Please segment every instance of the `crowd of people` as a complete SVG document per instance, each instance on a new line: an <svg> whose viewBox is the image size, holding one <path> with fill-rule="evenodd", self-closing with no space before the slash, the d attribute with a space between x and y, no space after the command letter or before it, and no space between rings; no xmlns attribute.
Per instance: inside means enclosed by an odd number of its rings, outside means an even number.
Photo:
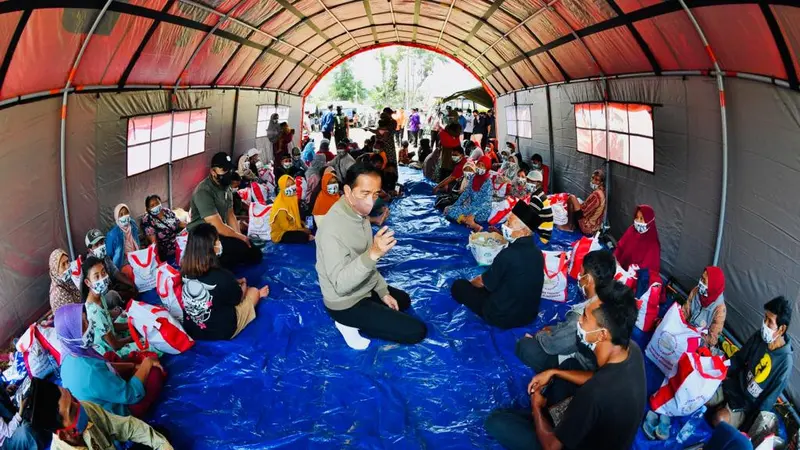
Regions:
<svg viewBox="0 0 800 450"><path fill-rule="evenodd" d="M235 165L227 152L213 155L208 174L193 191L188 219L164 206L158 194L145 198L145 214L138 222L124 203L113 208L113 227L105 234L95 228L86 233L79 283L74 282L68 254L60 248L50 254L50 298L55 330L64 350L60 372L61 386L35 378L20 408L15 407L5 391L0 396L0 450L41 448L51 434L53 449L111 449L114 441L131 441L146 448L171 449L166 431L157 431L140 420L158 398L166 376L157 352L141 350L130 333L122 306L138 294L127 255L154 244L161 260L181 267L184 329L195 340L232 340L256 318L256 305L269 295L269 286L254 287L232 273L237 266L261 263L263 256L256 239L247 236L248 202L271 204L269 238L277 244L316 245L316 267L325 310L349 347L363 351L375 338L413 346L427 336L427 324L412 313L411 295L386 283L376 264L398 244L394 232L385 226L390 202L404 194L398 178L398 164L419 168L434 184L436 206L448 220L476 231L498 231L508 245L479 277L455 280L450 289L453 299L491 326L506 329L531 326L538 316L544 284L545 261L540 245L548 243L555 228L593 236L601 229L606 206L604 173L598 169L588 179L592 192L584 201L571 195L548 195L551 173L538 154L526 160L511 142L499 150L492 115L449 110L434 119L431 138L420 138L421 119L416 108L408 119L402 110L383 109L372 137L361 146L348 140L348 124L331 106L321 122L324 139L317 145L312 139L300 149L285 147L281 137L292 133L282 126L273 163L265 165L256 149L246 152ZM500 409L491 413L485 422L487 433L508 449L629 449L643 420L647 397L643 351L633 338L642 288L661 281L661 250L654 208L639 204L630 225L613 251L591 251L583 259L576 281L585 301L572 307L563 321L521 338L516 345L516 356L535 373L527 388L531 410ZM758 412L770 410L792 371L792 349L787 335L792 309L788 301L779 296L765 304L763 324L732 359L728 375L708 405L708 420L722 434L747 426ZM680 310L690 325L707 330L701 344L710 348L718 344L726 320L725 277L720 267L710 266L705 269ZM614 279L618 270L638 270L639 285L633 289ZM177 238L184 229L188 235L179 263ZM406 125L414 145L398 138Z"/></svg>

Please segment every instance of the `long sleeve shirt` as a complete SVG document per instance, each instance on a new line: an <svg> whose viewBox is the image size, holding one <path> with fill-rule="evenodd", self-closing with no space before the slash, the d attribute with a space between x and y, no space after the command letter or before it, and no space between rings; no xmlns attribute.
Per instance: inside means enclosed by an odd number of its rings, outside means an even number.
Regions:
<svg viewBox="0 0 800 450"><path fill-rule="evenodd" d="M129 415L128 405L136 404L144 398L145 392L144 386L139 379L134 377L127 381L111 371L104 360L86 357L77 357L70 355L65 355L62 362L61 375L63 386L71 391L74 396L82 402L87 401L96 403L112 413L123 416Z"/></svg>
<svg viewBox="0 0 800 450"><path fill-rule="evenodd" d="M369 257L369 250L373 241L372 230L369 219L361 216L342 197L328 212L324 221L319 224L319 229L316 236L317 272L325 306L332 310L342 310L349 309L363 299L370 296L373 290L382 298L389 293L387 284L376 268L376 262Z"/></svg>
<svg viewBox="0 0 800 450"><path fill-rule="evenodd" d="M81 402L89 419L89 424L82 435L85 446L74 446L59 439L57 435L53 435L51 450L115 450L114 441L125 442L132 442L144 445L155 450L173 450L172 446L165 438L146 423L134 417L122 417L109 413L98 405L88 402Z"/></svg>
<svg viewBox="0 0 800 450"><path fill-rule="evenodd" d="M723 330L727 311L725 304L723 303L716 307L713 313L711 322L707 325L708 333L704 337L705 342L708 347L713 347L718 343L719 337ZM689 297L685 304L682 307L684 317L692 317L693 310L692 312L693 299L697 294L697 288L694 288L691 292ZM700 324L693 324L696 326Z"/></svg>
<svg viewBox="0 0 800 450"><path fill-rule="evenodd" d="M22 420L19 414L17 412L9 422L3 421L5 420L0 420L0 448L2 448L5 440L10 438L21 424Z"/></svg>

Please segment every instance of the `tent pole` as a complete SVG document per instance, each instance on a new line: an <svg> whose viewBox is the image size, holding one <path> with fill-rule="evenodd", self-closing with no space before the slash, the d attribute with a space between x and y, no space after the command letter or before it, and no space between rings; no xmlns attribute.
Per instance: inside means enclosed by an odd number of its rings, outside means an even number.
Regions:
<svg viewBox="0 0 800 450"><path fill-rule="evenodd" d="M684 0L679 0L680 3L696 30L714 66L717 85L719 93L720 112L721 118L722 146L722 177L721 181L722 185L720 203L720 209L718 227L713 260L712 265L718 265L722 242L726 214L728 166L728 142L726 105L723 76L723 72L715 55L705 35L695 17L691 11L687 6Z"/></svg>
<svg viewBox="0 0 800 450"><path fill-rule="evenodd" d="M609 147L609 126L608 103L608 80L603 80L602 82L605 123L605 136L606 158L604 171L605 173L605 182L606 198L603 222L604 228L610 228L608 221L608 205L611 192L610 185L611 187L611 171Z"/></svg>
<svg viewBox="0 0 800 450"><path fill-rule="evenodd" d="M555 156L554 137L551 99L550 86L546 86L545 90L546 92L546 98L548 118L550 161L550 171L548 183L550 193L554 193L554 182L553 182L555 170Z"/></svg>
<svg viewBox="0 0 800 450"><path fill-rule="evenodd" d="M240 94L240 90L238 87L235 89L234 108L232 122L232 131L231 138L230 155L233 159L236 139L236 132L238 115L239 99Z"/></svg>
<svg viewBox="0 0 800 450"><path fill-rule="evenodd" d="M71 259L75 259L75 252L71 232L66 182L66 149L65 145L66 137L66 118L67 112L68 96L72 82L90 40L113 0L108 0L99 12L85 38L77 55L65 85L62 98L60 129L60 171L61 193L65 224L65 230Z"/></svg>
<svg viewBox="0 0 800 450"><path fill-rule="evenodd" d="M173 156L172 158L173 144L175 107L174 102L171 106L171 118L170 141L169 153L168 172L168 200L170 209L174 209L173 200L173 188L172 184L173 176ZM187 153L188 151L188 139L187 141Z"/></svg>

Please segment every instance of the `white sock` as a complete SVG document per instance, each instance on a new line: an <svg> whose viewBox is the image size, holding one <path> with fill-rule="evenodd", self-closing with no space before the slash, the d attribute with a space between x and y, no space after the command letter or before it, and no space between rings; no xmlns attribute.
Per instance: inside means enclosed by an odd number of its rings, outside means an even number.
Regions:
<svg viewBox="0 0 800 450"><path fill-rule="evenodd" d="M347 326L335 321L336 327L342 335L348 346L357 350L364 350L369 346L370 340L360 335L359 329Z"/></svg>

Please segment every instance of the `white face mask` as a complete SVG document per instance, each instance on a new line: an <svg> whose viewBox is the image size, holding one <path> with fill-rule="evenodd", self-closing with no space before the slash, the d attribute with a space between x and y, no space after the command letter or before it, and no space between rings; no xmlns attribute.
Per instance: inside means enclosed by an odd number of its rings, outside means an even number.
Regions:
<svg viewBox="0 0 800 450"><path fill-rule="evenodd" d="M647 232L649 228L647 223L636 221L635 220L633 224L635 229L638 233L643 234Z"/></svg>
<svg viewBox="0 0 800 450"><path fill-rule="evenodd" d="M605 328L599 328L595 330L589 331L585 331L581 326L579 321L577 324L577 334L581 342L582 343L587 346L590 350L594 352L596 348L599 341L594 342L590 343L586 340L587 335L592 333L599 332Z"/></svg>
<svg viewBox="0 0 800 450"><path fill-rule="evenodd" d="M761 336L765 343L771 344L776 340L775 332L767 326L766 322L762 322Z"/></svg>
<svg viewBox="0 0 800 450"><path fill-rule="evenodd" d="M328 184L327 189L328 194L333 195L339 193L339 187L336 185L329 185Z"/></svg>
<svg viewBox="0 0 800 450"><path fill-rule="evenodd" d="M586 287L585 286L580 284L580 282L583 278L588 276L588 274L582 274L584 275L579 275L578 284L580 290L584 298L588 299L588 295L586 291Z"/></svg>
<svg viewBox="0 0 800 450"><path fill-rule="evenodd" d="M462 157L460 156L452 156L451 158L453 162L457 163L460 162Z"/></svg>
<svg viewBox="0 0 800 450"><path fill-rule="evenodd" d="M477 174L481 176L485 174L486 173L486 169L481 168L477 168L476 171Z"/></svg>
<svg viewBox="0 0 800 450"><path fill-rule="evenodd" d="M222 255L223 251L223 247L221 242L219 242L219 246L217 248L216 244L214 249L215 251L215 255L218 257Z"/></svg>
<svg viewBox="0 0 800 450"><path fill-rule="evenodd" d="M708 287L701 279L698 284L698 294L702 296L707 296L708 294Z"/></svg>
<svg viewBox="0 0 800 450"><path fill-rule="evenodd" d="M284 169L288 169L292 167L292 163L290 162L286 162L282 164L282 165Z"/></svg>
<svg viewBox="0 0 800 450"><path fill-rule="evenodd" d="M106 248L105 244L103 244L99 246L92 250L92 254L96 257L100 259L104 259L106 256Z"/></svg>
<svg viewBox="0 0 800 450"><path fill-rule="evenodd" d="M296 187L287 187L284 191L285 196L290 197L291 197L295 196L296 192Z"/></svg>
<svg viewBox="0 0 800 450"><path fill-rule="evenodd" d="M506 224L502 224L501 228L503 236L508 242L512 243L518 238L511 235L517 230L514 230Z"/></svg>
<svg viewBox="0 0 800 450"><path fill-rule="evenodd" d="M264 166L263 162L259 161L256 161L255 165L258 170L261 170Z"/></svg>

